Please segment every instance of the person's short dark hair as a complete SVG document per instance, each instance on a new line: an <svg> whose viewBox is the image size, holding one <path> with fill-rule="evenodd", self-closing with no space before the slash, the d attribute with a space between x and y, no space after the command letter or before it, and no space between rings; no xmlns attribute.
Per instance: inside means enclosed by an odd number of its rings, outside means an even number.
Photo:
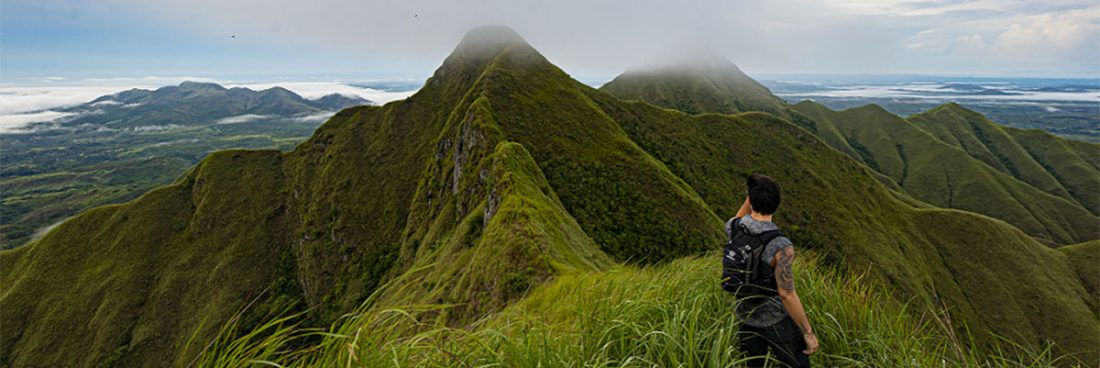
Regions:
<svg viewBox="0 0 1100 368"><path fill-rule="evenodd" d="M753 211L766 215L775 213L780 203L780 189L778 184L773 179L764 175L754 174L748 177L747 183L749 200Z"/></svg>

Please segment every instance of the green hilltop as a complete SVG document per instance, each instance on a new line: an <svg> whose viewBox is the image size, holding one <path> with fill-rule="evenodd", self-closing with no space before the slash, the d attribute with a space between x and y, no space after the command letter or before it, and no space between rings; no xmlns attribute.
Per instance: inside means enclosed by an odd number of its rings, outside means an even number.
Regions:
<svg viewBox="0 0 1100 368"><path fill-rule="evenodd" d="M912 196L936 206L960 209L980 213L1003 220L1049 244L1067 244L1100 238L1100 219L1079 204L1023 182L969 155L959 148L946 144L911 122L890 113L875 104L841 111L833 111L819 104L803 100L793 108L810 117L821 126L830 126L843 133L849 145L858 147L857 151L869 166L893 179Z"/></svg>
<svg viewBox="0 0 1100 368"><path fill-rule="evenodd" d="M973 157L1000 171L1010 175L1039 189L1076 203L1095 215L1100 213L1100 155L1099 145L1062 138L1037 129L1026 130L1003 126L993 122L982 115L954 103L949 103L924 113L912 116L908 120L950 145L964 150Z"/></svg>
<svg viewBox="0 0 1100 368"><path fill-rule="evenodd" d="M603 91L624 99L633 100L641 100L693 114L712 112L727 114L755 111L766 112L786 118L790 117L785 101L774 95L763 85L746 75L735 65L726 59L716 55L703 54L689 63L670 63L629 70L601 87Z"/></svg>
<svg viewBox="0 0 1100 368"><path fill-rule="evenodd" d="M889 187L899 186L906 195L935 206L976 212L1008 222L1049 245L1069 244L1100 238L1100 220L1096 211L1100 173L1096 169L1100 154L1100 147L1089 143L1070 141L1052 135L1003 127L955 104L949 104L906 120L873 104L837 112L809 100L790 106L768 106L759 110L782 116L812 132L829 145L884 176L878 178ZM647 74L627 72L601 87L603 91L624 99L635 99L691 113L732 113L728 106L736 105L755 106L751 101L780 100L764 88L748 87L750 78L730 62L716 63L711 56L703 56L701 62L689 62L679 68L695 73L674 72L675 66ZM710 85L725 81L724 85L707 89L688 90L677 87L675 80L704 82ZM739 94L713 91L740 89ZM675 94L675 101L662 97Z"/></svg>
<svg viewBox="0 0 1100 368"><path fill-rule="evenodd" d="M0 253L0 326L0 364L14 366L145 366L188 365L239 309L246 311L238 321L245 330L289 302L298 302L310 325L329 325L373 296L381 307L414 303L453 305L435 316L443 324L462 327L515 304L530 307L542 302L526 299L532 288L630 264L690 265L684 271L700 269L702 262L666 262L714 250L722 243L721 221L734 213L745 195L740 186L746 174L760 172L774 176L784 187L784 205L777 218L793 241L840 268L864 270L900 299L922 306L947 306L953 320L964 321L980 342L996 332L1030 349L1048 341L1091 362L1100 355L1100 324L1095 317L1096 289L1080 276L1088 269L1067 250L1051 249L1003 221L964 211L932 208L904 197L855 160L831 147L811 132L774 115L758 113L692 115L639 102L627 102L573 80L511 30L489 26L471 31L415 96L385 105L348 108L336 115L293 151L225 151L209 156L176 183L154 190L127 204L96 208L62 224L35 243Z"/></svg>

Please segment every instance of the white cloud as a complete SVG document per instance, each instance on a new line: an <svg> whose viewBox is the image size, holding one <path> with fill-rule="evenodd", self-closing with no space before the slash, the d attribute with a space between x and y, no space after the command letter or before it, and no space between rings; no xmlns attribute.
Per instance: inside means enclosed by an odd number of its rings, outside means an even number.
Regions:
<svg viewBox="0 0 1100 368"><path fill-rule="evenodd" d="M177 140L155 143L149 146L154 147L158 147L178 144L187 143L196 143L200 141L197 139L179 139Z"/></svg>
<svg viewBox="0 0 1100 368"><path fill-rule="evenodd" d="M993 100L1005 102L1062 101L1100 102L1100 92L1095 91L1083 92L1046 92L1002 87L1001 89L1010 94L998 95L966 94L949 94L960 92L940 84L914 83L912 84L886 85L858 85L850 86L840 89L828 89L810 92L780 93L779 96L812 96L842 98L908 98L931 99L947 101L978 100Z"/></svg>
<svg viewBox="0 0 1100 368"><path fill-rule="evenodd" d="M150 132L170 130L175 129L182 126L175 124L169 124L167 125L158 125L138 126L128 129L135 132Z"/></svg>
<svg viewBox="0 0 1100 368"><path fill-rule="evenodd" d="M94 107L107 106L122 105L122 103L117 101L109 100L102 100L104 101L99 101L91 104L90 106Z"/></svg>
<svg viewBox="0 0 1100 368"><path fill-rule="evenodd" d="M62 223L68 220L69 218L64 219L56 222L47 226L39 228L40 229L35 230L31 237L30 242L34 242L40 239L46 235L52 230Z"/></svg>
<svg viewBox="0 0 1100 368"><path fill-rule="evenodd" d="M265 115L249 114L244 114L242 115L232 116L220 119L214 123L221 125L230 124L237 124L250 122L265 119L270 117Z"/></svg>
<svg viewBox="0 0 1100 368"><path fill-rule="evenodd" d="M34 122L46 122L73 115L74 113L50 111L41 111L43 112L7 114L0 116L0 133L19 133L19 130Z"/></svg>
<svg viewBox="0 0 1100 368"><path fill-rule="evenodd" d="M240 84L229 82L224 86L231 88L236 87L242 87L257 90L262 90L278 86L292 91L307 99L317 99L330 94L341 94L347 96L354 96L363 98L377 104L384 104L391 101L403 99L416 92L415 90L394 92L354 86L344 82L281 82L259 83L246 83Z"/></svg>
<svg viewBox="0 0 1100 368"><path fill-rule="evenodd" d="M1100 5L1092 8L1022 17L1014 20L1010 27L997 37L995 45L1007 51L1033 51L1037 49L1062 49L1080 46L1100 32L1100 27L1097 23L1100 19Z"/></svg>
<svg viewBox="0 0 1100 368"><path fill-rule="evenodd" d="M98 97L116 93L133 88L154 89L162 86L178 84L184 80L199 81L213 81L209 78L193 77L151 77L129 78L87 79L79 81L33 85L29 84L7 84L0 85L0 116L14 114L40 111L76 105L90 101Z"/></svg>
<svg viewBox="0 0 1100 368"><path fill-rule="evenodd" d="M302 123L312 123L321 122L326 120L332 117L336 113L332 112L321 112L319 113L306 115L295 117L294 121Z"/></svg>
<svg viewBox="0 0 1100 368"><path fill-rule="evenodd" d="M981 6L984 12L980 17L969 13L940 15L955 22L928 22L924 29L909 36L905 41L908 47L905 57L914 61L924 61L926 72L949 71L953 73L980 74L1039 75L1049 76L1056 75L1094 76L1100 65L1100 4L1072 1L1063 1L1052 3L1024 3L1016 1L976 1L968 6Z"/></svg>
<svg viewBox="0 0 1100 368"><path fill-rule="evenodd" d="M119 87L89 86L20 86L2 85L0 89L0 115L9 115L40 111L48 109L75 105L86 102L99 96L119 92Z"/></svg>

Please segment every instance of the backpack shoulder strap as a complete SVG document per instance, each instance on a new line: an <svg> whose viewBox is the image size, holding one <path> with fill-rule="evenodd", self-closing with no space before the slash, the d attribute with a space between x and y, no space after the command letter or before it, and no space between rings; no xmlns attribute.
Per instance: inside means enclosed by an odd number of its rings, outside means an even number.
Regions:
<svg viewBox="0 0 1100 368"><path fill-rule="evenodd" d="M783 235L781 231L777 229L778 230L773 230L767 231L758 235L757 236L760 242L760 244L766 247L771 241L778 237Z"/></svg>
<svg viewBox="0 0 1100 368"><path fill-rule="evenodd" d="M727 236L727 240L732 240L733 238L734 231L740 227L740 222L741 218L735 217L727 221L725 225L725 232Z"/></svg>

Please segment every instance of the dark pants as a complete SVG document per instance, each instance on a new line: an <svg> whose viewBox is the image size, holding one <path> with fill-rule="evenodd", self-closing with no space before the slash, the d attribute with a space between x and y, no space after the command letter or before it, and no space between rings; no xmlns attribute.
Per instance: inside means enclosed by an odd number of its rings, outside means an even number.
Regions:
<svg viewBox="0 0 1100 368"><path fill-rule="evenodd" d="M789 316L769 327L754 327L742 323L739 335L741 350L749 357L754 357L748 361L748 367L763 367L766 359L764 357L770 348L773 357L783 364L780 366L801 368L810 366L809 357L802 352L805 348L805 343L801 331Z"/></svg>

